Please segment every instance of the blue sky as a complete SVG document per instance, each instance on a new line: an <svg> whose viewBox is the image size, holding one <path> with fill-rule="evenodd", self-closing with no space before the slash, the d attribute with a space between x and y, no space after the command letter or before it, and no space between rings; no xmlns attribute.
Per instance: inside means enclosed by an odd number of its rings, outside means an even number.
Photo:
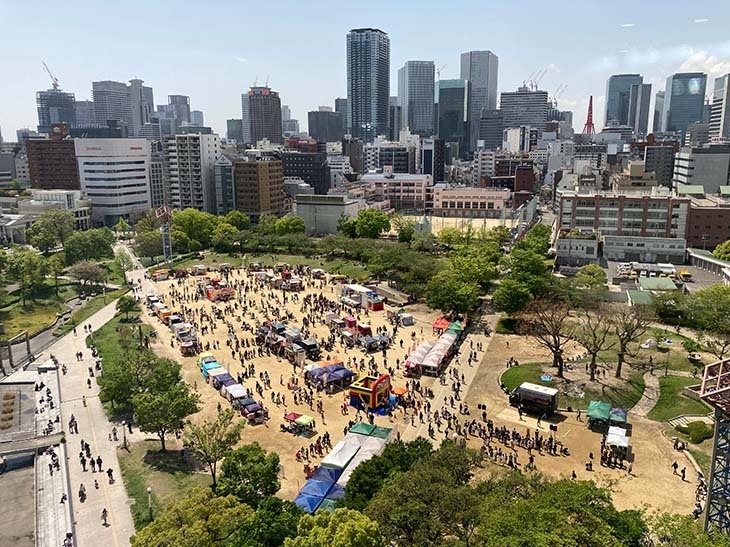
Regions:
<svg viewBox="0 0 730 547"><path fill-rule="evenodd" d="M730 10L723 7L727 0L557 1L524 0L520 2L404 0L217 1L211 2L176 0L105 2L0 0L0 126L7 141L13 139L16 128L37 125L34 92L51 87L40 61L46 61L66 91L75 91L77 99L90 99L91 81L107 79L126 81L137 76L154 88L156 103L164 103L168 94L189 94L192 108L205 111L205 122L224 135L226 118L240 117L240 93L257 81L267 80L306 128L306 112L346 94L345 35L350 28L372 26L388 31L391 42L391 95L395 95L397 70L407 59L434 60L444 79L459 77L459 53L473 49L490 49L499 56L499 90L513 90L534 71L549 68L540 86L552 94L562 82L568 85L559 102L560 108L573 110L575 130L582 130L589 95L594 95L596 126L603 122L603 98L607 76L614 73L639 72L659 90L668 74L681 70L702 70L716 76L730 71Z"/></svg>

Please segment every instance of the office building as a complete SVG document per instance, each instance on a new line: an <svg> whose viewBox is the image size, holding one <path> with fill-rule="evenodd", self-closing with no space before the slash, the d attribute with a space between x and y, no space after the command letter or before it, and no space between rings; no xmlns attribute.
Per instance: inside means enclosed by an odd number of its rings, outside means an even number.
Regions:
<svg viewBox="0 0 730 547"><path fill-rule="evenodd" d="M688 127L694 122L702 122L705 108L706 74L695 72L693 73L678 73L668 77L666 81L665 93L662 116L662 132L680 131L684 135Z"/></svg>
<svg viewBox="0 0 730 547"><path fill-rule="evenodd" d="M501 148L510 153L520 155L529 153L533 148L537 146L537 130L527 126L513 127L505 128L503 134L503 140Z"/></svg>
<svg viewBox="0 0 730 547"><path fill-rule="evenodd" d="M327 154L327 162L330 174L330 189L340 187L350 180L354 180L356 176L353 170L348 157L344 155L337 155Z"/></svg>
<svg viewBox="0 0 730 547"><path fill-rule="evenodd" d="M347 77L350 130L352 137L361 139L365 142L371 142L379 135L384 135L388 129L388 113L390 82L390 42L387 34L379 29L367 28L351 29L347 36Z"/></svg>
<svg viewBox="0 0 730 547"><path fill-rule="evenodd" d="M366 144L363 149L363 153L366 171L383 171L387 165L390 167L393 173L416 174L416 162L417 158L416 147L410 143L405 144L398 142L385 141L377 138L375 142Z"/></svg>
<svg viewBox="0 0 730 547"><path fill-rule="evenodd" d="M421 156L420 161L421 169L421 173L425 175L431 175L434 182L436 183L444 181L444 159L445 153L443 140L436 138L430 138L426 139L422 139L420 149Z"/></svg>
<svg viewBox="0 0 730 547"><path fill-rule="evenodd" d="M152 121L144 124L139 128L137 136L152 141L160 141L162 136L161 126L157 118L152 118Z"/></svg>
<svg viewBox="0 0 730 547"><path fill-rule="evenodd" d="M360 174L364 173L365 168L364 163L364 146L362 140L350 138L345 138L342 142L342 154L348 158L353 171L356 173Z"/></svg>
<svg viewBox="0 0 730 547"><path fill-rule="evenodd" d="M243 123L242 119L227 119L227 128L226 137L228 141L234 141L239 144L243 144Z"/></svg>
<svg viewBox="0 0 730 547"><path fill-rule="evenodd" d="M627 168L623 171L619 173L613 173L610 177L610 182L611 190L615 193L628 194L638 191L643 192L650 191L653 187L657 186L657 180L655 172L647 171L643 161L635 161L629 161Z"/></svg>
<svg viewBox="0 0 730 547"><path fill-rule="evenodd" d="M192 110L190 113L190 121L191 125L198 126L204 126L204 115L202 111L198 110Z"/></svg>
<svg viewBox="0 0 730 547"><path fill-rule="evenodd" d="M263 158L234 162L234 172L236 204L236 209L249 216L253 223L257 223L261 215L268 214L279 216L285 213L285 196L283 188L284 175L282 161L272 158Z"/></svg>
<svg viewBox="0 0 730 547"><path fill-rule="evenodd" d="M642 85L643 81L643 77L638 74L620 74L610 76L607 81L606 88L606 95L604 119L604 126L615 125L629 125L631 94L632 85Z"/></svg>
<svg viewBox="0 0 730 547"><path fill-rule="evenodd" d="M349 219L356 218L360 210L366 208L365 200L349 197L343 194L327 195L314 195L300 194L295 197L295 214L304 220L306 233L310 235L316 235L337 234L340 219L343 215Z"/></svg>
<svg viewBox="0 0 730 547"><path fill-rule="evenodd" d="M730 73L715 79L712 97L709 125L710 139L730 139Z"/></svg>
<svg viewBox="0 0 730 547"><path fill-rule="evenodd" d="M630 91L628 125L632 127L634 133L639 135L646 136L648 131L649 112L652 86L649 84L632 84Z"/></svg>
<svg viewBox="0 0 730 547"><path fill-rule="evenodd" d="M167 192L167 187L165 182L164 155L161 150L156 150L151 152L150 165L150 196L152 208L158 208L164 204L169 203L169 196Z"/></svg>
<svg viewBox="0 0 730 547"><path fill-rule="evenodd" d="M235 209L236 205L234 163L240 160L235 156L225 151L223 151L215 164L214 169L216 205L216 215L222 216Z"/></svg>
<svg viewBox="0 0 730 547"><path fill-rule="evenodd" d="M179 125L185 122L192 122L191 117L190 100L189 96L179 95L169 95L168 98L167 112L171 114Z"/></svg>
<svg viewBox="0 0 730 547"><path fill-rule="evenodd" d="M343 123L343 129L346 134L350 134L349 109L349 103L347 98L335 98L335 112L339 113L342 117Z"/></svg>
<svg viewBox="0 0 730 547"><path fill-rule="evenodd" d="M31 200L22 200L18 201L18 213L24 215L39 215L47 210L66 210L71 212L74 217L74 229L79 230L86 230L92 227L91 216L91 201L80 190L31 190Z"/></svg>
<svg viewBox="0 0 730 547"><path fill-rule="evenodd" d="M26 187L30 186L30 174L27 153L20 149L15 156L15 177L22 187Z"/></svg>
<svg viewBox="0 0 730 547"><path fill-rule="evenodd" d="M30 139L26 141L26 148L28 159L28 166L32 189L51 189L80 190L78 167L73 140L52 138L50 139Z"/></svg>
<svg viewBox="0 0 730 547"><path fill-rule="evenodd" d="M548 101L548 94L546 91L534 90L526 86L520 86L516 92L501 92L500 107L503 117L503 122L504 128L527 126L537 129L539 138L543 133L547 119Z"/></svg>
<svg viewBox="0 0 730 547"><path fill-rule="evenodd" d="M644 160L646 171L655 173L657 184L671 189L674 170L674 166L675 150L674 146L649 145L644 148Z"/></svg>
<svg viewBox="0 0 730 547"><path fill-rule="evenodd" d="M57 89L36 92L36 99L38 119L38 124L37 128L39 133L50 133L52 124L63 123L73 126L77 123L75 107L75 94L66 92Z"/></svg>
<svg viewBox="0 0 730 547"><path fill-rule="evenodd" d="M92 82L92 96L94 104L96 123L106 127L108 121L115 121L122 125L126 126L132 134L134 126L133 121L131 95L127 85L123 82L109 81L100 81L96 82Z"/></svg>
<svg viewBox="0 0 730 547"><path fill-rule="evenodd" d="M663 121L663 108L665 95L665 91L657 91L655 98L654 108L653 123L653 132L657 133L662 131Z"/></svg>
<svg viewBox="0 0 730 547"><path fill-rule="evenodd" d="M220 141L217 134L181 134L163 138L163 147L165 174L165 192L169 199L168 203L172 208L181 209L190 207L212 213L216 212L214 169L215 164L221 156Z"/></svg>
<svg viewBox="0 0 730 547"><path fill-rule="evenodd" d="M330 187L330 176L326 153L317 152L283 151L276 153L276 157L282 162L283 177L297 177L313 187L315 194L323 195L327 193Z"/></svg>
<svg viewBox="0 0 730 547"><path fill-rule="evenodd" d="M478 135L479 121L483 109L492 110L497 109L498 63L498 57L489 50L484 51L470 51L461 54L460 63L460 79L470 82L470 99L468 119L468 123L470 134L469 151L474 151Z"/></svg>
<svg viewBox="0 0 730 547"><path fill-rule="evenodd" d="M75 105L76 127L90 127L95 125L96 121L93 101L88 100L80 101L76 100Z"/></svg>
<svg viewBox="0 0 730 547"><path fill-rule="evenodd" d="M300 127L299 123L297 119L289 119L282 122L282 133L287 136L291 136L296 135L300 133Z"/></svg>
<svg viewBox="0 0 730 547"><path fill-rule="evenodd" d="M325 111L321 110L315 111L308 112L308 131L311 138L321 142L336 142L341 141L344 136L343 123L341 114L331 111Z"/></svg>
<svg viewBox="0 0 730 547"><path fill-rule="evenodd" d="M387 138L392 141L396 141L399 140L400 131L403 125L402 110L397 96L393 97L389 97L389 104L388 127Z"/></svg>
<svg viewBox="0 0 730 547"><path fill-rule="evenodd" d="M130 97L131 113L131 126L129 129L130 135L137 136L141 136L142 128L145 124L151 123L154 110L154 103L153 90L151 87L143 85L143 81L139 79L133 79L129 81L128 92Z"/></svg>
<svg viewBox="0 0 730 547"><path fill-rule="evenodd" d="M438 81L436 102L437 106L438 138L444 142L457 143L460 151L466 152L468 148L469 81L457 79Z"/></svg>
<svg viewBox="0 0 730 547"><path fill-rule="evenodd" d="M281 108L281 116L282 122L292 119L291 112L289 105L282 105Z"/></svg>
<svg viewBox="0 0 730 547"><path fill-rule="evenodd" d="M268 87L251 87L249 91L242 96L242 116L244 144L255 144L266 138L272 144L283 144L282 131L282 109L279 94Z"/></svg>
<svg viewBox="0 0 730 547"><path fill-rule="evenodd" d="M367 173L361 178L360 184L366 188L367 196L377 201L388 200L391 206L397 210L405 209L412 211L422 212L432 207L432 203L427 201L429 190L433 188L433 181L431 175L395 173L387 166L382 173Z"/></svg>
<svg viewBox="0 0 730 547"><path fill-rule="evenodd" d="M407 61L398 72L398 99L402 115L402 129L409 129L411 133L426 137L434 136L434 94L435 66L433 61Z"/></svg>
<svg viewBox="0 0 730 547"><path fill-rule="evenodd" d="M121 217L129 221L149 210L151 206L150 185L150 166L151 152L149 140L141 139L75 139L73 143L75 147L81 190L90 198L93 205L92 218L94 223L112 227Z"/></svg>
<svg viewBox="0 0 730 547"><path fill-rule="evenodd" d="M501 110L482 110L482 116L479 120L479 125L478 140L482 142L482 148L490 150L496 150L502 148L504 128L504 117Z"/></svg>
<svg viewBox="0 0 730 547"><path fill-rule="evenodd" d="M16 176L15 159L15 155L10 152L0 152L0 186L6 187L15 180Z"/></svg>
<svg viewBox="0 0 730 547"><path fill-rule="evenodd" d="M721 187L730 185L730 144L712 144L699 147L683 147L676 155L674 169L673 185L676 190L679 185L698 185L703 187L705 194L718 194Z"/></svg>

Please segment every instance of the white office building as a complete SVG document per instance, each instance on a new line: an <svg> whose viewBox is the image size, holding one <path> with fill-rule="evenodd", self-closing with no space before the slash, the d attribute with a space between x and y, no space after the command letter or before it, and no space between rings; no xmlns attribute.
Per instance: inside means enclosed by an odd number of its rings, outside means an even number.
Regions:
<svg viewBox="0 0 730 547"><path fill-rule="evenodd" d="M94 223L112 226L121 218L130 219L145 212L151 207L150 184L150 143L144 139L74 139L81 189L93 202L92 219Z"/></svg>
<svg viewBox="0 0 730 547"><path fill-rule="evenodd" d="M215 165L221 155L220 137L216 134L181 134L167 137L163 141L163 147L165 174L165 184L170 206L177 209L193 208L216 214Z"/></svg>
<svg viewBox="0 0 730 547"><path fill-rule="evenodd" d="M91 219L91 202L80 190L45 190L33 189L31 192L31 200L18 200L18 213L25 215L39 215L47 210L53 209L70 211L74 215L75 227L76 230L84 230L88 229L92 226Z"/></svg>
<svg viewBox="0 0 730 547"><path fill-rule="evenodd" d="M682 147L675 157L673 183L675 190L680 184L689 185L702 185L706 194L718 194L721 186L726 186L730 184L730 144L715 144L710 146L692 147Z"/></svg>
<svg viewBox="0 0 730 547"><path fill-rule="evenodd" d="M709 123L709 135L711 139L730 139L730 73L715 79Z"/></svg>

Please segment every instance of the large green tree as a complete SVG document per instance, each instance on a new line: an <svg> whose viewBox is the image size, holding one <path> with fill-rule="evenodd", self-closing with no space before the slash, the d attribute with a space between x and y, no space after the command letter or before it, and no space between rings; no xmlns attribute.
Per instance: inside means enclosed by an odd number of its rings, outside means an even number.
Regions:
<svg viewBox="0 0 730 547"><path fill-rule="evenodd" d="M153 230L149 231L138 232L135 239L137 254L144 257L153 258L163 254L163 240L161 232L158 230ZM179 231L187 237L187 235L181 230Z"/></svg>
<svg viewBox="0 0 730 547"><path fill-rule="evenodd" d="M122 274L124 282L125 284L127 281L127 273L133 269L134 265L133 261L128 252L124 249L121 249L114 253L115 259L115 263L117 267Z"/></svg>
<svg viewBox="0 0 730 547"><path fill-rule="evenodd" d="M74 217L72 212L67 210L51 209L41 213L38 218L27 231L27 235L29 243L40 250L45 253L59 245L65 248L66 239L74 232L75 222Z"/></svg>
<svg viewBox="0 0 730 547"><path fill-rule="evenodd" d="M220 492L225 495L231 494L241 501L255 508L265 498L273 495L280 489L279 472L279 455L273 452L267 454L258 443L251 443L229 452L225 458L221 467L221 475L218 487Z"/></svg>
<svg viewBox="0 0 730 547"><path fill-rule="evenodd" d="M6 270L7 275L9 279L18 283L23 303L26 304L28 297L34 301L39 291L44 284L47 265L46 261L37 252L30 250L17 250L8 255Z"/></svg>
<svg viewBox="0 0 730 547"><path fill-rule="evenodd" d="M140 308L139 305L134 298L124 295L117 300L116 307L117 312L125 314L125 318L128 322L129 318L129 314L133 312L139 311Z"/></svg>
<svg viewBox="0 0 730 547"><path fill-rule="evenodd" d="M83 260L74 264L68 268L68 275L83 287L90 285L97 285L104 282L105 274L104 270L95 262L88 260Z"/></svg>
<svg viewBox="0 0 730 547"><path fill-rule="evenodd" d="M651 529L657 541L653 544L657 547L730 547L730 537L720 532L716 532L711 535L706 534L703 530L701 521L696 521L690 515L661 514L651 519Z"/></svg>
<svg viewBox="0 0 730 547"><path fill-rule="evenodd" d="M713 252L713 256L719 259L724 260L730 260L730 240L727 240L716 247Z"/></svg>
<svg viewBox="0 0 730 547"><path fill-rule="evenodd" d="M314 515L304 515L299 522L297 537L285 539L284 547L385 547L386 542L376 523L366 516L357 511L346 509L337 509L333 512L319 512Z"/></svg>
<svg viewBox="0 0 730 547"><path fill-rule="evenodd" d="M286 539L296 536L298 523L304 512L291 501L285 501L273 496L264 499L260 502L254 513L248 517L239 530L231 539L232 546L239 547L281 547Z"/></svg>
<svg viewBox="0 0 730 547"><path fill-rule="evenodd" d="M180 382L163 391L150 391L139 393L132 398L136 420L142 431L156 434L161 442L161 450L166 451L166 434L182 430L184 419L198 411L198 396L192 392L187 384Z"/></svg>
<svg viewBox="0 0 730 547"><path fill-rule="evenodd" d="M113 245L115 241L114 235L110 228L106 228L92 229L81 232L77 231L70 235L67 239L64 247L67 264L71 265L83 260L96 260L113 257Z"/></svg>
<svg viewBox="0 0 730 547"><path fill-rule="evenodd" d="M271 214L264 214L260 216L257 228L260 233L267 235L271 235L276 233L276 224L278 219L275 215Z"/></svg>
<svg viewBox="0 0 730 547"><path fill-rule="evenodd" d="M511 315L524 309L532 299L532 295L528 284L524 281L509 277L505 277L499 284L492 297L492 301L497 309Z"/></svg>
<svg viewBox="0 0 730 547"><path fill-rule="evenodd" d="M275 230L277 235L283 235L301 233L305 233L305 224L303 218L289 214L278 219L276 223Z"/></svg>
<svg viewBox="0 0 730 547"><path fill-rule="evenodd" d="M355 229L357 237L362 237L376 239L384 232L390 230L391 225L389 217L387 213L381 210L373 208L368 208L359 211L357 218L355 220Z"/></svg>
<svg viewBox="0 0 730 547"><path fill-rule="evenodd" d="M466 282L459 278L457 274L451 270L442 270L431 278L426 288L426 299L429 306L433 309L438 309L448 312L466 313L475 309L479 304L479 286L473 282Z"/></svg>
<svg viewBox="0 0 730 547"><path fill-rule="evenodd" d="M225 547L234 545L231 540L252 516L252 509L236 500L233 496L216 496L210 490L199 487L193 490L187 495L175 500L132 538L132 547Z"/></svg>
<svg viewBox="0 0 730 547"><path fill-rule="evenodd" d="M247 230L250 228L250 218L246 215L240 211L236 210L232 210L223 217L223 221L235 227L238 231Z"/></svg>
<svg viewBox="0 0 730 547"><path fill-rule="evenodd" d="M232 250L234 243L238 240L239 231L236 227L226 222L219 222L212 235L212 243L215 249L220 252L227 252Z"/></svg>
<svg viewBox="0 0 730 547"><path fill-rule="evenodd" d="M499 247L496 243L481 243L462 248L453 253L450 259L453 270L460 279L468 283L474 283L484 288L488 287L491 281L497 277L497 268L501 255Z"/></svg>
<svg viewBox="0 0 730 547"><path fill-rule="evenodd" d="M703 342L706 348L720 360L724 359L730 350L730 285L716 284L701 290L690 296L689 307L696 326L700 328L702 332L706 334L703 338Z"/></svg>
<svg viewBox="0 0 730 547"><path fill-rule="evenodd" d="M574 337L576 327L570 316L570 306L565 302L556 298L534 299L528 306L525 312L521 314L520 327L523 333L530 336L540 345L551 352L553 359L553 364L557 369L557 377L564 378L564 352L567 345Z"/></svg>
<svg viewBox="0 0 730 547"><path fill-rule="evenodd" d="M204 248L210 246L215 229L220 219L212 214L191 208L188 208L181 211L177 211L173 214L172 221L172 225L181 229L191 240L198 241Z"/></svg>
<svg viewBox="0 0 730 547"><path fill-rule="evenodd" d="M217 470L219 462L232 450L233 446L239 442L244 425L242 420L234 420L236 413L230 408L219 412L216 418L198 424L188 421L185 426L183 435L185 442L197 460L207 465L211 474L213 491L217 486Z"/></svg>

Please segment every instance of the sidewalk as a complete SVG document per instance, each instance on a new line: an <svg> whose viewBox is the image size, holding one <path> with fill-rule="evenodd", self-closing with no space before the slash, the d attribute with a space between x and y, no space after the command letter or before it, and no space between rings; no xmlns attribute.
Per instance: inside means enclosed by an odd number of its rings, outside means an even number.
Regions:
<svg viewBox="0 0 730 547"><path fill-rule="evenodd" d="M117 443L109 442L108 435L112 427L105 414L98 397L99 388L94 377L91 388L87 388L88 367L94 365L90 350L86 347L83 326L79 325L76 336L71 332L48 348L47 353L52 354L68 367L68 374L61 376L61 419L63 428L67 432L68 464L71 489L69 496L73 498L77 545L81 547L92 546L119 547L129 546L134 529L129 500L123 483L116 453ZM93 458L101 457L103 472L92 473L88 463L86 473L82 469L79 457L82 439L89 444ZM114 316L116 301L112 301L84 323L91 325L93 330L97 330ZM72 413L77 419L79 434L71 434L68 430L68 423ZM103 526L101 516L104 507L109 511L109 526ZM82 504L79 499L79 486L84 483L87 498ZM111 467L113 471L114 483L110 485L105 471ZM75 354L83 351L83 361L77 361ZM82 399L85 395L87 403L85 408ZM94 484L95 478L98 483L98 489Z"/></svg>

